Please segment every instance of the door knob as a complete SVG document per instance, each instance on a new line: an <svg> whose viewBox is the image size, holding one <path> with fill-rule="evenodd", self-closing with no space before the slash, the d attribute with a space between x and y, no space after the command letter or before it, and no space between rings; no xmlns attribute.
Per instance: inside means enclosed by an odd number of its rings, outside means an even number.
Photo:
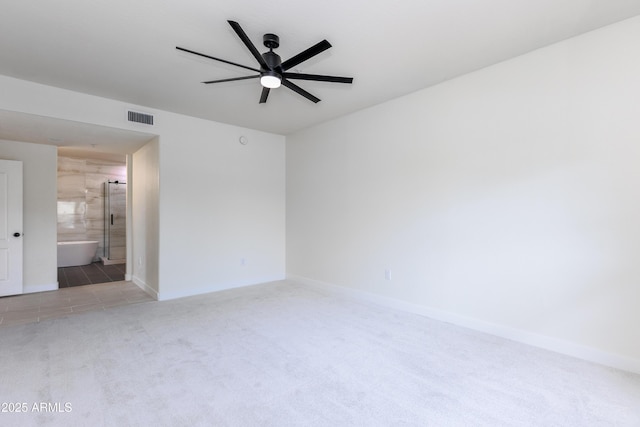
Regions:
<svg viewBox="0 0 640 427"><path fill-rule="evenodd" d="M15 237L20 237L21 235L21 233L17 232L12 235Z"/></svg>

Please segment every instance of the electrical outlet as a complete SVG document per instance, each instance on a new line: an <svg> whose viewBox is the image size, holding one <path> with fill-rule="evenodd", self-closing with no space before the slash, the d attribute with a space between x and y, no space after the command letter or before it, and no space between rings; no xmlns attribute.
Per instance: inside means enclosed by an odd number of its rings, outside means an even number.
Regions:
<svg viewBox="0 0 640 427"><path fill-rule="evenodd" d="M247 265L247 261L246 258L241 258L240 262L241 266L245 266Z"/></svg>
<svg viewBox="0 0 640 427"><path fill-rule="evenodd" d="M391 270L389 269L385 269L385 280L391 280Z"/></svg>

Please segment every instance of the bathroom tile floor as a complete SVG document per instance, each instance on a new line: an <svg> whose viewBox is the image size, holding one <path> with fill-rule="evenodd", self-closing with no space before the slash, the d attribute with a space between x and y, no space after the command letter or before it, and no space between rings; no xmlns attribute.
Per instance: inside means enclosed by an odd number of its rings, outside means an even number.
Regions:
<svg viewBox="0 0 640 427"><path fill-rule="evenodd" d="M0 297L0 327L19 324L34 323L53 318L65 317L80 312L104 310L113 307L155 301L155 300L132 282L121 281L83 286L78 286L63 288L56 291L43 292L5 297Z"/></svg>
<svg viewBox="0 0 640 427"><path fill-rule="evenodd" d="M59 287L62 288L117 281L123 281L125 276L126 268L126 264L122 264L104 265L98 261L89 265L73 267L64 267L58 268L58 279Z"/></svg>

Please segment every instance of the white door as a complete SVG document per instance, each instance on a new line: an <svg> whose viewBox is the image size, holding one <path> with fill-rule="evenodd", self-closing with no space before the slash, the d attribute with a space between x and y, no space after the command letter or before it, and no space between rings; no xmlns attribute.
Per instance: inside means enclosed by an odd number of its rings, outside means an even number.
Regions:
<svg viewBox="0 0 640 427"><path fill-rule="evenodd" d="M22 176L22 161L0 160L0 296L21 294L23 290L22 278L23 270L23 248L22 237L23 215L22 208L23 204L22 195L23 191Z"/></svg>

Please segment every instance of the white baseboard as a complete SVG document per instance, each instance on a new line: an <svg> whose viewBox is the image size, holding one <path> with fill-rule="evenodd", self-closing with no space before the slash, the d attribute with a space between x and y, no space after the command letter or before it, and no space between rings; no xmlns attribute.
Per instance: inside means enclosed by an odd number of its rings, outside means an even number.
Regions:
<svg viewBox="0 0 640 427"><path fill-rule="evenodd" d="M142 280L135 276L130 276L130 281L131 281L140 288L146 293L152 297L157 300L159 300L159 294L155 290L150 287ZM127 281L126 277L125 278Z"/></svg>
<svg viewBox="0 0 640 427"><path fill-rule="evenodd" d="M47 284L29 285L23 285L23 294L33 293L40 292L58 290L59 286L58 282L54 282L56 283Z"/></svg>
<svg viewBox="0 0 640 427"><path fill-rule="evenodd" d="M527 331L463 316L450 312L411 303L367 292L340 286L295 275L288 275L286 279L319 289L355 299L372 303L386 307L416 314L508 339L581 359L614 368L640 374L640 360L607 352L591 347Z"/></svg>
<svg viewBox="0 0 640 427"><path fill-rule="evenodd" d="M264 277L257 279L253 279L249 281L245 281L220 285L212 285L204 287L192 288L184 290L170 291L169 292L165 291L159 293L158 301L163 301L198 295L209 293L250 286L277 281L286 279L281 275L270 277Z"/></svg>
<svg viewBox="0 0 640 427"><path fill-rule="evenodd" d="M133 280L133 276L130 274L125 274L125 281L131 281Z"/></svg>

